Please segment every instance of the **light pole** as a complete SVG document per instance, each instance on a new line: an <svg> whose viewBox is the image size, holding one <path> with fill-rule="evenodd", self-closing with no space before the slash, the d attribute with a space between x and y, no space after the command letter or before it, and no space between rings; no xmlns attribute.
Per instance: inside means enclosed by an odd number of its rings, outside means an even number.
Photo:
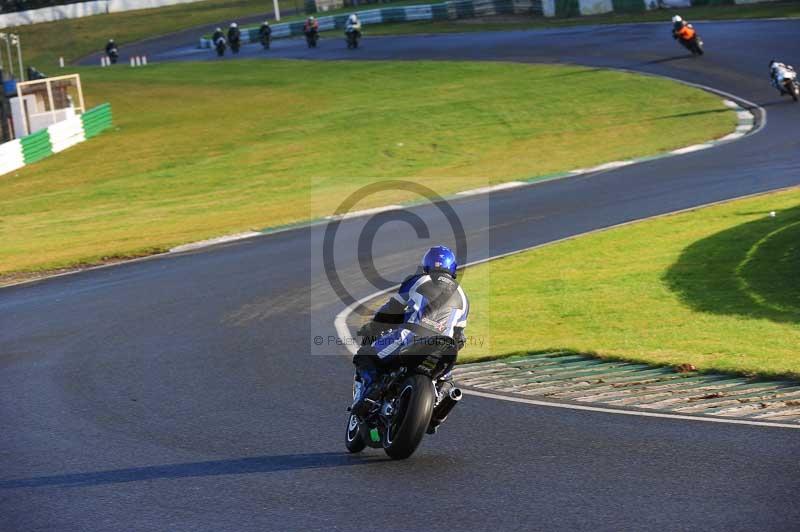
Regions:
<svg viewBox="0 0 800 532"><path fill-rule="evenodd" d="M22 57L21 50L21 38L16 34L11 34L12 44L16 44L17 48L19 66L20 74L20 80L25 82L25 74Z"/></svg>
<svg viewBox="0 0 800 532"><path fill-rule="evenodd" d="M3 39L5 41L8 54L10 74L12 78L14 74L13 67L13 60L12 56L11 49L9 34L4 33L0 33L0 39Z"/></svg>

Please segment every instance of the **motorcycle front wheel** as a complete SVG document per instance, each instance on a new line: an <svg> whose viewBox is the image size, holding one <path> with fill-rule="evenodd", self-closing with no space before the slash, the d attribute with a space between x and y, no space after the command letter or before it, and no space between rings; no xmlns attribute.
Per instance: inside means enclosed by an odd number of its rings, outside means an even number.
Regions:
<svg viewBox="0 0 800 532"><path fill-rule="evenodd" d="M405 459L412 455L421 441L430 422L435 401L433 387L431 380L423 375L412 375L403 382L394 405L394 411L383 436L383 448L387 455L393 459Z"/></svg>
<svg viewBox="0 0 800 532"><path fill-rule="evenodd" d="M365 434L362 425L355 414L349 414L345 442L347 450L351 453L357 453L362 451L366 445Z"/></svg>

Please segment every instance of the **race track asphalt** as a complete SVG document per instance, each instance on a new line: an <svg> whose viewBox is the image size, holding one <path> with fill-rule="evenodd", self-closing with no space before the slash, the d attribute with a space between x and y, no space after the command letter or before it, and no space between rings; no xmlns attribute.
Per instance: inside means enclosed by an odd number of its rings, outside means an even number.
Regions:
<svg viewBox="0 0 800 532"><path fill-rule="evenodd" d="M796 495L800 486L800 432L793 430L583 412L467 397L436 436L427 438L411 460L393 463L376 450L352 457L343 451L344 412L349 400L351 371L343 346L326 345L342 303L327 284L320 261L324 226L315 226L0 290L0 530L419 530L797 530L800 516ZM772 56L800 59L800 21L698 23L709 53L701 59L690 59L673 43L663 25L365 39L363 49L347 51L342 39L324 39L319 50L308 51L300 40L278 41L270 56L323 59L473 59L575 63L659 73L729 91L767 108L769 121L761 132L718 148L599 173L461 199L450 203L464 225L470 261L614 224L730 198L800 184L800 106L778 98L767 84L766 65ZM430 240L453 241L449 227L431 204L409 209L428 223L431 239L417 239L408 226L395 221L381 228L372 252L382 274L394 281L411 268ZM356 298L376 290L362 278L354 249L367 217L342 221L336 241L338 272ZM187 48L160 54L159 59L214 59ZM243 56L265 55L254 46L247 46Z"/></svg>

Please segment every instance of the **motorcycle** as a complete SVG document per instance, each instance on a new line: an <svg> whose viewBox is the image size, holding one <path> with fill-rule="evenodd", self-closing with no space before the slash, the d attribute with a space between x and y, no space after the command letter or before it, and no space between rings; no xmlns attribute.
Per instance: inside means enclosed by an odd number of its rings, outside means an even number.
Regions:
<svg viewBox="0 0 800 532"><path fill-rule="evenodd" d="M797 73L793 71L787 71L782 77L778 79L777 83L780 88L782 94L787 94L791 95L795 102L800 101L800 84L797 79Z"/></svg>
<svg viewBox="0 0 800 532"><path fill-rule="evenodd" d="M682 45L690 51L693 55L697 55L699 56L704 54L703 43L699 36L696 32L692 37L688 39L680 38L678 39Z"/></svg>
<svg viewBox="0 0 800 532"><path fill-rule="evenodd" d="M224 37L219 37L215 42L215 46L217 54L220 57L224 56L226 48L226 41Z"/></svg>
<svg viewBox="0 0 800 532"><path fill-rule="evenodd" d="M412 345L397 357L399 361L381 374L374 384L376 391L369 394L376 399L367 398L369 412L360 417L351 411L348 418L345 445L350 453L360 453L365 447L380 448L392 459L406 459L414 453L426 432L432 435L447 417L451 410L462 399L462 392L448 379L443 378L454 365L457 355L457 349L453 338L436 336L423 339ZM354 380L354 400L356 391L356 381Z"/></svg>
<svg viewBox="0 0 800 532"><path fill-rule="evenodd" d="M307 44L309 48L316 48L319 38L319 33L315 30L305 32L305 36Z"/></svg>
<svg viewBox="0 0 800 532"><path fill-rule="evenodd" d="M359 44L360 33L355 30L349 30L345 32L346 40L347 45L348 49L354 49L358 48Z"/></svg>
<svg viewBox="0 0 800 532"><path fill-rule="evenodd" d="M262 34L260 37L260 43L261 43L264 50L266 50L270 49L271 41L271 36L268 34Z"/></svg>
<svg viewBox="0 0 800 532"><path fill-rule="evenodd" d="M108 55L111 64L116 64L118 60L119 56L119 53L117 48L113 48L109 50Z"/></svg>
<svg viewBox="0 0 800 532"><path fill-rule="evenodd" d="M238 54L239 51L241 46L241 42L239 38L235 38L237 39L231 39L230 42L230 47L233 54Z"/></svg>

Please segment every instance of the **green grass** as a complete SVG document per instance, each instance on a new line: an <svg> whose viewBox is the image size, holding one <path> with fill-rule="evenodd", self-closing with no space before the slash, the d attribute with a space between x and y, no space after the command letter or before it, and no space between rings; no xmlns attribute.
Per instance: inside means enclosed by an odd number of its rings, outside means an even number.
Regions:
<svg viewBox="0 0 800 532"><path fill-rule="evenodd" d="M272 16L273 1L257 0L209 0L202 2L175 5L161 8L123 12L18 27L11 31L21 35L25 64L33 65L52 76L57 66L58 57L63 56L68 63L104 48L108 38L113 38L123 47L128 43L201 25L235 20L239 17L261 13ZM280 0L280 9L303 9L303 4L298 0Z"/></svg>
<svg viewBox="0 0 800 532"><path fill-rule="evenodd" d="M668 365L689 363L702 370L800 378L800 188L633 224L563 242L469 269L463 281L472 303L470 333L487 342L483 348L467 347L464 361L490 356L557 350L592 353L602 357Z"/></svg>
<svg viewBox="0 0 800 532"><path fill-rule="evenodd" d="M375 25L371 25L365 28L365 35L393 34L440 33L486 31L561 27L579 25L635 23L640 22L662 22L669 25L669 20L673 14L679 14L690 21L711 20L800 17L800 2L794 1L741 5L712 5L687 8L646 11L635 13L612 13L592 16L547 18L524 16L502 16L446 21L421 21Z"/></svg>
<svg viewBox="0 0 800 532"><path fill-rule="evenodd" d="M441 62L314 62L258 60L154 65L145 69L81 68L89 105L111 101L117 129L0 179L0 273L37 271L102 261L109 257L138 255L213 236L305 220L332 213L346 195L363 185L398 177L423 182L441 194L658 152L724 135L735 126L735 115L724 108L719 98L668 80L589 68L491 63ZM385 193L374 196L357 208L413 199L411 195Z"/></svg>

